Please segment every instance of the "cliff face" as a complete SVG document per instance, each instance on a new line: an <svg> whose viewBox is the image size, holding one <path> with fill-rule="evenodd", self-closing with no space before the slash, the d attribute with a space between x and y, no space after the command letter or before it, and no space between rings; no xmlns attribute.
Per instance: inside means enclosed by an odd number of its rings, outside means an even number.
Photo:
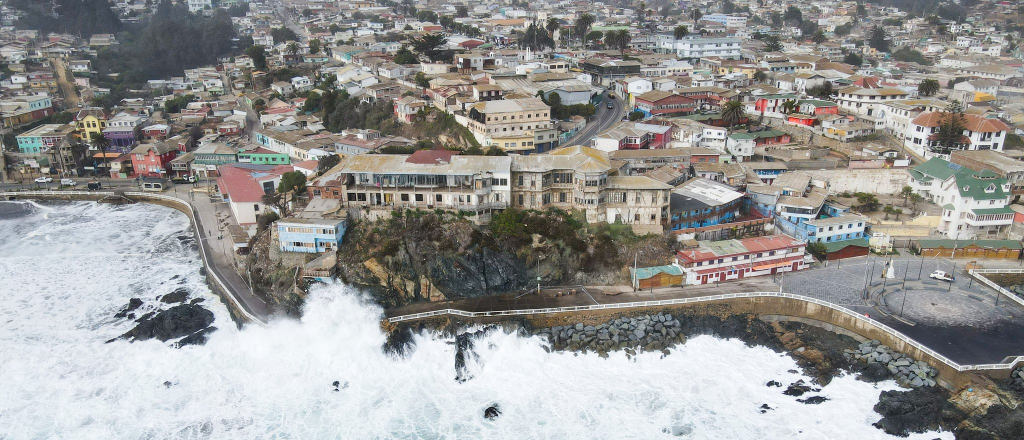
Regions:
<svg viewBox="0 0 1024 440"><path fill-rule="evenodd" d="M339 276L344 282L368 288L383 307L396 307L415 302L476 297L518 291L534 284L538 275L544 284L611 284L628 282L628 268L636 257L641 265L669 263L672 254L667 240L662 236L637 237L627 233L609 231L608 227L587 227L575 221L567 214L556 212L541 213L508 210L496 215L491 227L478 227L466 219L447 213L414 211L396 212L395 216L387 220L350 222L339 256Z"/></svg>

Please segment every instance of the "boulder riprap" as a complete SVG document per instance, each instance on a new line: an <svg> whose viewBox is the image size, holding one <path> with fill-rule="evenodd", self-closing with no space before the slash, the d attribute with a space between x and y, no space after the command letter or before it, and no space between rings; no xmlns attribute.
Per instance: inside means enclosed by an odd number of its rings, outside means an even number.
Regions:
<svg viewBox="0 0 1024 440"><path fill-rule="evenodd" d="M579 323L573 325L559 326L537 330L536 334L546 337L556 350L595 352L602 356L606 356L608 352L621 350L631 356L639 352L660 352L676 344L680 344L686 342L686 337L683 333L682 323L671 314L659 313L655 315L643 315L635 317L621 317L596 326Z"/></svg>
<svg viewBox="0 0 1024 440"><path fill-rule="evenodd" d="M488 420L492 420L496 418L501 415L501 411L498 404L493 404L484 410L484 417L488 419Z"/></svg>
<svg viewBox="0 0 1024 440"><path fill-rule="evenodd" d="M877 381L887 378L887 372L902 386L911 388L932 387L936 385L935 378L939 372L923 361L917 361L882 344L876 340L871 340L860 344L857 349L846 350L847 357L855 360L862 365L861 371L865 379ZM884 367L884 372L880 367Z"/></svg>
<svg viewBox="0 0 1024 440"><path fill-rule="evenodd" d="M214 321L214 314L198 305L188 304L181 304L170 308L151 313L137 320L137 325L133 328L118 338L132 341L154 339L166 342L172 339L183 338L176 346L204 343L207 335L216 328L210 326Z"/></svg>

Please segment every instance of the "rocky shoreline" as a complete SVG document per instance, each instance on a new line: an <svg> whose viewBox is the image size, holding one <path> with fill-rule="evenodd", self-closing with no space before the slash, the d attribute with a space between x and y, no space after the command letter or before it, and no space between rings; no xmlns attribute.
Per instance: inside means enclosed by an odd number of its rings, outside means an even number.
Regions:
<svg viewBox="0 0 1024 440"><path fill-rule="evenodd" d="M189 299L189 291L184 288L178 288L172 292L159 297L148 305L141 298L133 298L113 317L117 319L125 319L134 321L135 325L132 329L115 338L108 340L107 343L119 340L137 341L155 339L164 342L177 339L171 346L177 348L189 345L203 345L210 334L218 328L212 326L214 319L213 313L200 305L202 298Z"/></svg>
<svg viewBox="0 0 1024 440"><path fill-rule="evenodd" d="M499 328L525 336L538 336L548 341L547 351L593 353L605 358L616 352L623 352L628 358L644 352L671 355L671 348L699 335L739 339L748 345L763 346L792 356L813 383L796 382L787 386L774 380L767 384L805 404L820 404L829 400L823 396L805 394L817 392L836 376L853 373L861 380L873 383L891 379L909 390L884 391L873 409L882 417L874 425L888 434L899 436L938 430L955 432L957 439L1024 439L1024 405L1016 405L1024 400L1024 367L1018 368L1009 380L1001 384L989 383L997 391L980 393L972 389L954 394L937 384L937 370L922 361L914 359L874 340L864 341L799 322L765 322L752 315L730 315L721 317L712 315L661 312L618 316L601 323L571 322L549 327L533 328L529 321L518 319L484 327L455 318L433 323L385 325L389 336L383 350L397 356L412 351L414 333L430 330L452 337L456 348L456 381L472 380L464 371L465 361L472 356L473 340ZM1009 391L1017 393L1018 399L1008 405L1005 399L989 399L982 405L964 396L993 395ZM765 414L772 409L765 404L759 411Z"/></svg>

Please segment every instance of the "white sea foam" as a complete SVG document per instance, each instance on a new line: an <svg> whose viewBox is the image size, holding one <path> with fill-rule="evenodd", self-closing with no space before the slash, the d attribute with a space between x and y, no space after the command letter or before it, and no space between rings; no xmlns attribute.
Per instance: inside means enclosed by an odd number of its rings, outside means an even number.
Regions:
<svg viewBox="0 0 1024 440"><path fill-rule="evenodd" d="M428 335L417 335L415 352L403 360L381 354L380 308L365 303L357 291L338 284L312 292L303 321L278 321L265 328L234 329L223 307L202 283L197 253L178 237L191 237L185 217L170 209L143 205L117 207L77 203L58 207L36 207L27 215L0 221L0 439L55 438L94 439L180 438L248 439L263 438L671 438L708 439L865 439L890 438L870 425L880 417L871 410L881 391L897 388L891 381L876 386L847 377L838 378L818 393L831 399L819 405L805 405L764 384L772 379L787 384L807 377L787 371L798 368L791 359L770 350L705 336L693 338L669 356L645 353L629 361L619 352L604 360L592 355L545 353L539 340L494 332L474 344L478 359L468 364L473 380L456 383L452 340ZM132 297L142 297L150 308L155 298L185 285L215 313L218 329L205 346L173 349L158 341L103 343L132 327L128 322L111 317ZM498 402L504 414L493 422L482 418L484 408ZM931 433L910 438L953 438L950 433ZM348 387L334 392L331 382L338 380ZM763 414L757 410L764 403L774 409Z"/></svg>

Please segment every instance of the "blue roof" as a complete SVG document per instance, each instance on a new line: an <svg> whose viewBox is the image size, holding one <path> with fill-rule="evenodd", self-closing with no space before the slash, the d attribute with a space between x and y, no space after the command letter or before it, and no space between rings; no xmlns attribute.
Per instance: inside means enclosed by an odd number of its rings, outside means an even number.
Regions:
<svg viewBox="0 0 1024 440"><path fill-rule="evenodd" d="M665 265L663 266L644 267L635 269L631 268L631 272L635 274L635 279L648 279L661 273L665 273L676 276L681 276L683 272L680 267L673 265Z"/></svg>

